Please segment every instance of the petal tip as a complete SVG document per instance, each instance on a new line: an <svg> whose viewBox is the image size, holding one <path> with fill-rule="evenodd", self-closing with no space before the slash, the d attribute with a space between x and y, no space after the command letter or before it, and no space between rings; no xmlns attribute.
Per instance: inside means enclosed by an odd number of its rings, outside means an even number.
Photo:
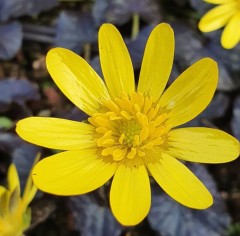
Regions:
<svg viewBox="0 0 240 236"><path fill-rule="evenodd" d="M223 37L221 37L221 44L223 48L228 50L232 49L237 45L238 41L233 43L231 41L223 39L225 38Z"/></svg>
<svg viewBox="0 0 240 236"><path fill-rule="evenodd" d="M198 210L204 210L212 206L214 201L213 198L212 194L206 189L208 188L205 188L205 192L200 196L199 195L199 199L194 202L189 202L189 205L188 202L182 203L184 202L179 202L182 204L186 206L187 207Z"/></svg>
<svg viewBox="0 0 240 236"><path fill-rule="evenodd" d="M26 121L27 123L30 118L26 118L21 120L20 120L16 123L16 127L15 130L19 137L20 136L22 139L24 135L24 128Z"/></svg>
<svg viewBox="0 0 240 236"><path fill-rule="evenodd" d="M117 30L117 29L113 24L109 23L106 23L102 24L99 30L99 35L100 35L104 32L109 32L111 30Z"/></svg>
<svg viewBox="0 0 240 236"><path fill-rule="evenodd" d="M204 21L203 22L203 18L199 21L198 26L198 27L200 31L205 33L209 32L209 31Z"/></svg>
<svg viewBox="0 0 240 236"><path fill-rule="evenodd" d="M215 74L214 78L218 81L218 63L214 60L211 58L206 57L206 58L201 59L201 60L203 64L203 66L205 66L210 69L208 70L212 72L212 74Z"/></svg>
<svg viewBox="0 0 240 236"><path fill-rule="evenodd" d="M170 24L166 23L161 23L157 25L154 29L154 30L163 31L164 31L170 34L170 32L173 36L174 34L174 33L173 29Z"/></svg>
<svg viewBox="0 0 240 236"><path fill-rule="evenodd" d="M197 209L203 210L208 208L212 206L213 204L213 198L211 193L209 191L209 193L204 202L200 205L199 204L199 208Z"/></svg>

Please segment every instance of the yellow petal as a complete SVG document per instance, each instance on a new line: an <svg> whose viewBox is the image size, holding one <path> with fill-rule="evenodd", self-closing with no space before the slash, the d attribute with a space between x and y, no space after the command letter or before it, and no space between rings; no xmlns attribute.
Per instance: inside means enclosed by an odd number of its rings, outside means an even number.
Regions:
<svg viewBox="0 0 240 236"><path fill-rule="evenodd" d="M213 31L220 28L224 26L233 15L238 11L238 7L239 3L230 3L232 4L221 5L214 8L206 13L201 19L199 23L199 29L204 32L208 32Z"/></svg>
<svg viewBox="0 0 240 236"><path fill-rule="evenodd" d="M115 172L116 164L106 157L103 159L99 157L96 150L92 149L87 149L85 150L80 150L68 151L60 153L44 159L39 162L34 168L32 173L33 180L36 186L41 190L52 194L69 196L67 195L76 195L86 193L94 190L98 188L108 181L112 176Z"/></svg>
<svg viewBox="0 0 240 236"><path fill-rule="evenodd" d="M16 213L19 211L21 212L20 215L22 212L22 208L20 207L21 205L21 201L20 192L18 186L11 192L9 202L9 211L12 213L18 214Z"/></svg>
<svg viewBox="0 0 240 236"><path fill-rule="evenodd" d="M105 86L102 80L86 61L82 58L69 50L62 48L54 48L48 52L46 59L47 68L50 74L55 82L64 94L77 106L88 114L90 115L99 111L100 105L102 104L102 100L106 100L109 99L109 95Z"/></svg>
<svg viewBox="0 0 240 236"><path fill-rule="evenodd" d="M153 97L154 101L157 101L161 95L165 87L171 72L174 54L174 34L172 28L168 24L162 23L155 27L151 33L147 42L144 54L140 75L139 80L138 88L138 92L142 92L144 95Z"/></svg>
<svg viewBox="0 0 240 236"><path fill-rule="evenodd" d="M10 199L11 194L10 191L6 190L7 191L2 192L0 196L0 216L4 216L3 217L8 214L9 214L9 209L10 211L9 207ZM0 231L1 233L1 229L0 227ZM1 219L0 221L1 223Z"/></svg>
<svg viewBox="0 0 240 236"><path fill-rule="evenodd" d="M159 161L153 162L148 162L147 166L149 170L153 177L157 182L163 189L167 194L180 203L188 207L198 209L203 209L207 208L212 205L213 201L212 196L206 188L193 173L180 162L174 158L166 154L159 152L160 157Z"/></svg>
<svg viewBox="0 0 240 236"><path fill-rule="evenodd" d="M35 158L34 162L29 174L26 185L25 186L25 187L22 199L23 205L26 210L27 207L34 197L37 191L37 187L33 184L32 177L32 171L34 166L36 165L40 158L40 153L38 153Z"/></svg>
<svg viewBox="0 0 240 236"><path fill-rule="evenodd" d="M146 170L145 166L141 164L134 166L135 165L130 166L126 165L124 164L120 164L114 176L111 188L110 195L110 203L112 211L117 220L122 224L128 226L135 225L142 221L145 218L149 211L151 198L149 178Z"/></svg>
<svg viewBox="0 0 240 236"><path fill-rule="evenodd" d="M109 24L103 24L99 31L99 50L100 60L101 66L105 81L107 85L109 92L112 97L119 97L124 91L126 94L130 94L135 91L134 73L132 64L130 56L126 46L119 32L113 25Z"/></svg>
<svg viewBox="0 0 240 236"><path fill-rule="evenodd" d="M0 198L1 196L6 190L6 188L2 186L0 186Z"/></svg>
<svg viewBox="0 0 240 236"><path fill-rule="evenodd" d="M223 31L221 39L221 44L222 44L224 48L229 49L233 48L238 42L239 44L240 36L240 32L237 30L235 29L239 29L240 25L240 13L238 13L230 19Z"/></svg>
<svg viewBox="0 0 240 236"><path fill-rule="evenodd" d="M181 74L166 91L160 99L159 103L161 107L165 107L168 112L168 119L167 123L174 127L182 124L187 122L195 117L204 110L211 100L215 92L218 80L218 68L216 62L209 58L204 58L195 63Z"/></svg>
<svg viewBox="0 0 240 236"><path fill-rule="evenodd" d="M231 161L235 159L239 156L239 142L235 138L228 134L222 131L216 129L206 128L179 128L181 129L170 130L168 138L168 148L167 153L175 157L183 160L204 163L222 163Z"/></svg>
<svg viewBox="0 0 240 236"><path fill-rule="evenodd" d="M19 195L20 193L20 184L19 180L18 173L14 164L12 164L9 166L7 180L8 178L8 190L12 193L17 187L17 191Z"/></svg>
<svg viewBox="0 0 240 236"><path fill-rule="evenodd" d="M17 124L16 131L20 137L29 142L33 143L37 145L55 149L65 150L82 149L89 148L95 146L95 143L92 137L93 126L85 123L56 118L38 117L31 117L19 121Z"/></svg>

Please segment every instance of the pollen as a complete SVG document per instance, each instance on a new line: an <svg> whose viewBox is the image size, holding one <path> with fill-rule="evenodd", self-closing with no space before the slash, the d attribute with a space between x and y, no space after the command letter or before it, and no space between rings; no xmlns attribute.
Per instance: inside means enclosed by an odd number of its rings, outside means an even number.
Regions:
<svg viewBox="0 0 240 236"><path fill-rule="evenodd" d="M133 92L130 96L124 94L119 98L115 98L112 100L104 101L101 111L103 112L93 114L88 120L95 128L95 141L103 157L104 156L112 156L114 161L120 161L126 158L130 159L143 157L151 149L155 146L162 146L166 140L167 134L171 128L169 124L166 124L168 116L167 112L162 110L158 104L153 102L152 97L145 97L140 93Z"/></svg>

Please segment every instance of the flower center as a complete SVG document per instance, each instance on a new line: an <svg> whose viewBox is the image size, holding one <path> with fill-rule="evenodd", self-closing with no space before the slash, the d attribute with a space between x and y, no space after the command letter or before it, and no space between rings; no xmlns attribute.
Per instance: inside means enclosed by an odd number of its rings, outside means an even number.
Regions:
<svg viewBox="0 0 240 236"><path fill-rule="evenodd" d="M112 156L114 161L119 161L125 158L132 159L136 157L144 157L148 151L154 147L164 145L167 133L171 129L170 125L166 123L168 114L160 109L160 105L153 103L152 97L145 97L140 93L133 92L131 96L123 95L119 98L114 98L114 100L104 101L102 109L103 113L96 113L87 120L96 128L95 140L101 152L102 156Z"/></svg>
<svg viewBox="0 0 240 236"><path fill-rule="evenodd" d="M133 138L139 135L142 128L140 124L136 123L134 120L130 120L125 123L123 123L122 127L119 127L119 134L121 134L123 139L123 144L129 146L127 147L132 147L135 143Z"/></svg>

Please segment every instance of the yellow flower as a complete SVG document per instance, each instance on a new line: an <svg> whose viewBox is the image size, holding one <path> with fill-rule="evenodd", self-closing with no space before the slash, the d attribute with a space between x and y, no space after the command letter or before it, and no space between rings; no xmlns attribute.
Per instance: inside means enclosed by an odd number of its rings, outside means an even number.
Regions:
<svg viewBox="0 0 240 236"><path fill-rule="evenodd" d="M8 189L0 185L0 236L22 236L24 231L30 226L31 220L31 210L28 206L30 202L31 202L35 195L37 190L36 186L33 185L31 175L29 175L24 192L21 199L20 192L20 184L18 174L15 165L11 164L8 171ZM38 161L39 157L36 156L35 163Z"/></svg>
<svg viewBox="0 0 240 236"><path fill-rule="evenodd" d="M101 186L113 177L110 193L110 203L113 214L122 225L135 225L144 219L149 211L151 199L149 173L167 193L177 201L186 206L198 209L208 208L213 202L211 195L205 187L179 160L209 163L221 163L231 161L239 156L239 142L227 133L214 129L206 128L174 128L191 120L205 108L212 98L217 85L218 77L217 63L207 57L197 62L179 76L177 80L163 93L172 68L174 49L174 36L172 28L167 24L160 24L152 31L146 46L137 88L135 88L134 73L130 57L125 44L118 30L112 24L104 24L99 31L99 51L102 70L105 79L105 83L83 58L66 49L56 48L49 51L46 61L49 72L60 89L73 103L89 115L88 123L84 123L56 118L31 117L18 121L16 132L25 140L45 147L66 150L41 161L35 167L33 173L33 181L41 190L58 195L76 195L89 192Z"/></svg>
<svg viewBox="0 0 240 236"><path fill-rule="evenodd" d="M240 0L204 0L207 2L214 4L219 4L219 5L215 7L205 14L202 18L199 23L199 29L204 32L210 32L218 29L224 26L225 26L221 38L221 43L224 48L229 49L233 48L239 42L240 38L240 33L239 29L240 21Z"/></svg>

